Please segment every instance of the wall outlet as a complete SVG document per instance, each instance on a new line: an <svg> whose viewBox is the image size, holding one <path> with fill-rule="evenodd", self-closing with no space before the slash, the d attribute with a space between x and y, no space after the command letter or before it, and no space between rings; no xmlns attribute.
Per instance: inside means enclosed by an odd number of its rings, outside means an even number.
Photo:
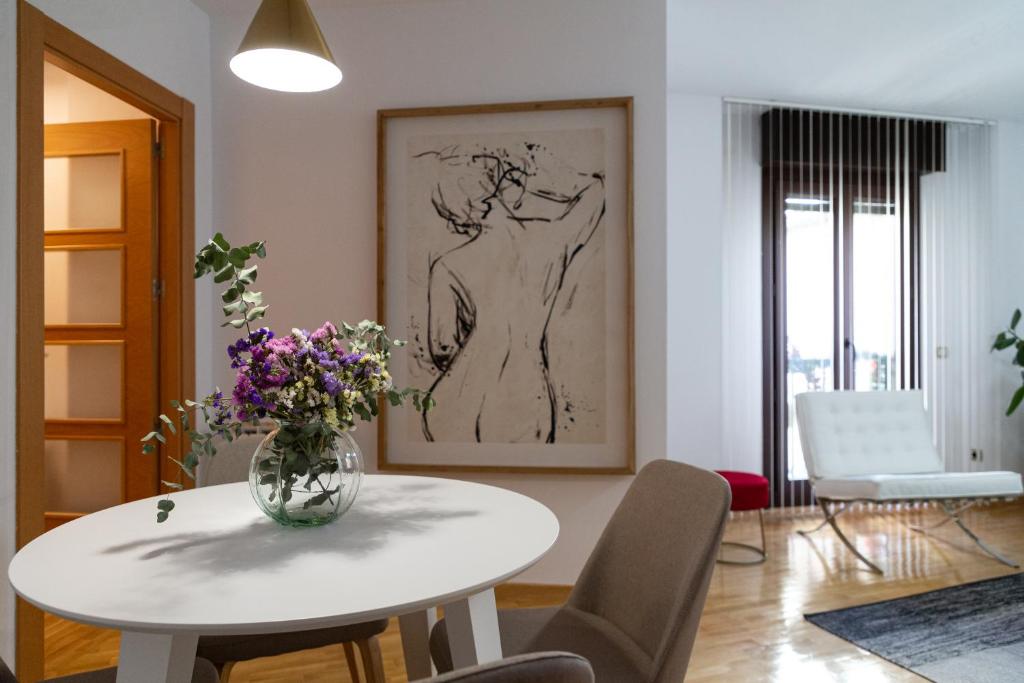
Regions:
<svg viewBox="0 0 1024 683"><path fill-rule="evenodd" d="M971 449L970 453L970 457L971 461L976 462L981 462L983 459L983 451L980 449Z"/></svg>

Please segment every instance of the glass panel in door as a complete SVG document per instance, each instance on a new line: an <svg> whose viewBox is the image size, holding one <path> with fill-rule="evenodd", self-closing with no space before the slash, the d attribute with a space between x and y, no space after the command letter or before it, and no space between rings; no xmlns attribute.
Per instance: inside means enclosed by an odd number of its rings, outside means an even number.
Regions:
<svg viewBox="0 0 1024 683"><path fill-rule="evenodd" d="M900 345L901 286L900 277L900 220L894 203L883 201L865 201L854 201L852 217L851 292L851 315L853 375L853 389L863 391L898 389L897 356Z"/></svg>
<svg viewBox="0 0 1024 683"><path fill-rule="evenodd" d="M786 364L786 404L787 480L794 481L807 479L807 473L802 453L795 411L795 396L803 392L831 390L834 386L835 365L833 359L835 345L834 326L834 217L830 200L822 198L791 196L786 198L785 218Z"/></svg>

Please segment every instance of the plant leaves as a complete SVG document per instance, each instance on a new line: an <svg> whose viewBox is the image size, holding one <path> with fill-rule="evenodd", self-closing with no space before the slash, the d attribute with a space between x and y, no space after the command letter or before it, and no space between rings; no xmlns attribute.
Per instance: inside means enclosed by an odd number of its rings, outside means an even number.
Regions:
<svg viewBox="0 0 1024 683"><path fill-rule="evenodd" d="M235 268L229 264L215 273L214 278L214 283L222 283L232 279L235 275Z"/></svg>
<svg viewBox="0 0 1024 683"><path fill-rule="evenodd" d="M264 316L268 306L255 306L247 312L245 317L245 321L249 322L255 320Z"/></svg>
<svg viewBox="0 0 1024 683"><path fill-rule="evenodd" d="M172 421L167 415L161 414L159 417L160 420L168 426L169 431L173 434L177 433L176 429Z"/></svg>
<svg viewBox="0 0 1024 683"><path fill-rule="evenodd" d="M254 265L239 271L237 279L244 284L251 284L257 279L257 266Z"/></svg>
<svg viewBox="0 0 1024 683"><path fill-rule="evenodd" d="M1021 385L1014 394L1007 409L1006 414L1008 416L1012 415L1024 399L1024 385Z"/></svg>
<svg viewBox="0 0 1024 683"><path fill-rule="evenodd" d="M1020 309L1016 309L1014 312L1009 326L1011 330L1014 330L1020 321L1021 319L1022 313Z"/></svg>
<svg viewBox="0 0 1024 683"><path fill-rule="evenodd" d="M232 248L228 254L228 260L231 265L237 268L243 268L249 255L245 249L239 248Z"/></svg>
<svg viewBox="0 0 1024 683"><path fill-rule="evenodd" d="M996 337L994 344L993 342L992 350L999 351L1007 349L1015 344L1015 340L1011 337L1002 332Z"/></svg>

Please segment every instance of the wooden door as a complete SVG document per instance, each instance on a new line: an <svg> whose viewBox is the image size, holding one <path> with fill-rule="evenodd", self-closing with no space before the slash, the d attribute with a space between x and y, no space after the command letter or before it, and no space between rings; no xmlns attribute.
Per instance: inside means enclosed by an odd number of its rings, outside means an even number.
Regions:
<svg viewBox="0 0 1024 683"><path fill-rule="evenodd" d="M156 170L156 121L149 119L49 125L45 126L44 246L44 283L45 358L44 367L46 507L48 528L88 512L159 493L157 459L141 456L137 448L138 439L150 429L156 412L158 339L157 310Z"/></svg>

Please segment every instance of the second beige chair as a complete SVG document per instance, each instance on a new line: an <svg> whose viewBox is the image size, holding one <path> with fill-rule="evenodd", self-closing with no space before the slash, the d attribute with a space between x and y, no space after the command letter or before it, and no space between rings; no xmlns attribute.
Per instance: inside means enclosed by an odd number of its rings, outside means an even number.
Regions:
<svg viewBox="0 0 1024 683"><path fill-rule="evenodd" d="M675 462L660 460L650 463L640 471L606 528L565 605L551 608L499 610L499 623L504 656L552 650L571 652L586 658L592 665L597 683L677 683L684 678L729 508L731 490L718 474ZM439 671L448 672L452 669L446 626L441 619L431 634L431 652Z"/></svg>
<svg viewBox="0 0 1024 683"><path fill-rule="evenodd" d="M546 652L521 655L478 666L458 670L429 679L429 683L594 683L594 674L588 662L577 655L561 652Z"/></svg>

